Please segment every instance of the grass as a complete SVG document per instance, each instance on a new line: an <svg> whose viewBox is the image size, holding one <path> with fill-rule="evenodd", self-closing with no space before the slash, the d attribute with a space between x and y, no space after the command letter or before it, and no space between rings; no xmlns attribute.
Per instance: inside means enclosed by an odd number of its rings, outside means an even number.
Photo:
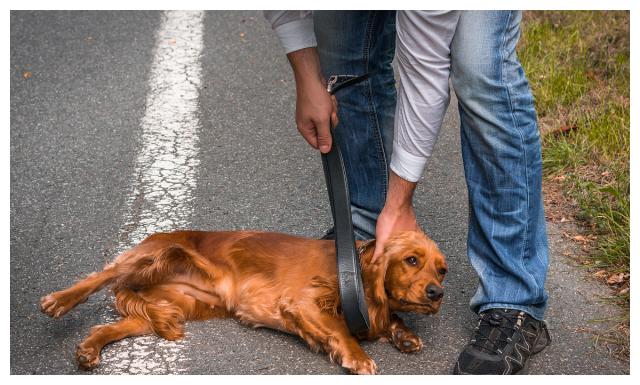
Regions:
<svg viewBox="0 0 640 385"><path fill-rule="evenodd" d="M589 257L591 266L606 270L609 274L629 272L630 254L630 176L629 172L630 130L630 106L629 11L529 11L524 14L521 38L518 53L530 83L535 99L543 141L543 167L546 183L561 183L565 196L577 203L576 218L597 238L594 250ZM626 293L618 296L618 302L628 309L630 296Z"/></svg>

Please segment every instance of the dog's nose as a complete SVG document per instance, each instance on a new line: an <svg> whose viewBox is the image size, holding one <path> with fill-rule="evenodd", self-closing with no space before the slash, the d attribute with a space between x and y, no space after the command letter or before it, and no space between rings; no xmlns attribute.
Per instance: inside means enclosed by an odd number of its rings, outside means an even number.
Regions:
<svg viewBox="0 0 640 385"><path fill-rule="evenodd" d="M438 300L442 298L444 293L442 287L433 284L429 284L427 287L426 294L427 292L427 297L432 300Z"/></svg>

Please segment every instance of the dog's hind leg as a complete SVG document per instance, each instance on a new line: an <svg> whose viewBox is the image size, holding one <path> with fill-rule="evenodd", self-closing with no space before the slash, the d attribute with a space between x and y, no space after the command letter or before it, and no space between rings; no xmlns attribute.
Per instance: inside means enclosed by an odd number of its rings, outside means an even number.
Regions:
<svg viewBox="0 0 640 385"><path fill-rule="evenodd" d="M42 311L52 317L57 318L65 314L79 304L86 301L90 295L98 291L111 282L117 277L118 273L115 265L110 265L102 271L93 273L84 279L78 282L74 285L64 290L52 293L41 298L40 306Z"/></svg>
<svg viewBox="0 0 640 385"><path fill-rule="evenodd" d="M100 358L100 353L103 347L108 344L127 337L144 335L153 333L151 327L147 321L143 319L132 317L126 317L117 322L94 327L87 338L77 346L76 354L76 358L80 368L87 370L91 370L99 364Z"/></svg>

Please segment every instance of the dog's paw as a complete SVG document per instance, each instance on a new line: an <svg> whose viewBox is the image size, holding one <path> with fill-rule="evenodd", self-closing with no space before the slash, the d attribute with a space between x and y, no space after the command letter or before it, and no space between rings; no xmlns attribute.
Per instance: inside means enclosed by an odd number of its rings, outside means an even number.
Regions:
<svg viewBox="0 0 640 385"><path fill-rule="evenodd" d="M76 352L76 357L78 364L81 369L87 370L91 370L98 366L100 359L99 351L97 349L90 347L83 347L82 345L78 345Z"/></svg>
<svg viewBox="0 0 640 385"><path fill-rule="evenodd" d="M354 374L365 375L375 375L378 369L376 364L372 359L367 357L366 359L356 360L349 360L345 362L343 360L343 367L344 367Z"/></svg>
<svg viewBox="0 0 640 385"><path fill-rule="evenodd" d="M81 303L86 302L87 297L78 296L74 294L64 291L60 291L52 293L41 298L40 303L41 311L54 318L58 318L65 314Z"/></svg>
<svg viewBox="0 0 640 385"><path fill-rule="evenodd" d="M69 310L62 301L57 293L53 293L48 295L41 298L40 303L41 311L50 316L54 318L58 318L64 314Z"/></svg>
<svg viewBox="0 0 640 385"><path fill-rule="evenodd" d="M420 337L412 333L407 332L403 330L398 330L394 332L392 337L394 346L399 350L404 353L412 353L420 351L424 347Z"/></svg>

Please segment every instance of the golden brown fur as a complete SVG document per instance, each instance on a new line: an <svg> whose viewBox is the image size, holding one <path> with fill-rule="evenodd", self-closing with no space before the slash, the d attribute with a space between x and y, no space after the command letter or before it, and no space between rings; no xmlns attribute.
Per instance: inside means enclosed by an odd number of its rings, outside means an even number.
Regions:
<svg viewBox="0 0 640 385"><path fill-rule="evenodd" d="M371 374L376 373L376 365L350 334L341 314L337 283L334 242L326 240L313 240L282 234L250 231L222 232L179 231L155 234L119 256L101 272L94 273L67 289L47 295L41 299L41 309L50 316L58 318L85 300L93 293L108 285L113 287L117 309L123 318L116 323L94 327L88 337L78 346L76 357L81 368L91 369L99 363L100 351L106 344L126 337L153 333L169 340L182 338L184 321L228 317L234 317L249 325L273 328L301 336L313 349L327 352L332 360L354 373ZM446 272L446 262L434 242L420 232L401 232L393 235L385 246L384 257L371 264L374 244L365 245L361 258L363 280L371 325L369 334L358 338L390 340L402 352L418 351L422 346L420 338L407 329L395 311L438 312L441 298L430 299L427 295L428 287L440 288Z"/></svg>

